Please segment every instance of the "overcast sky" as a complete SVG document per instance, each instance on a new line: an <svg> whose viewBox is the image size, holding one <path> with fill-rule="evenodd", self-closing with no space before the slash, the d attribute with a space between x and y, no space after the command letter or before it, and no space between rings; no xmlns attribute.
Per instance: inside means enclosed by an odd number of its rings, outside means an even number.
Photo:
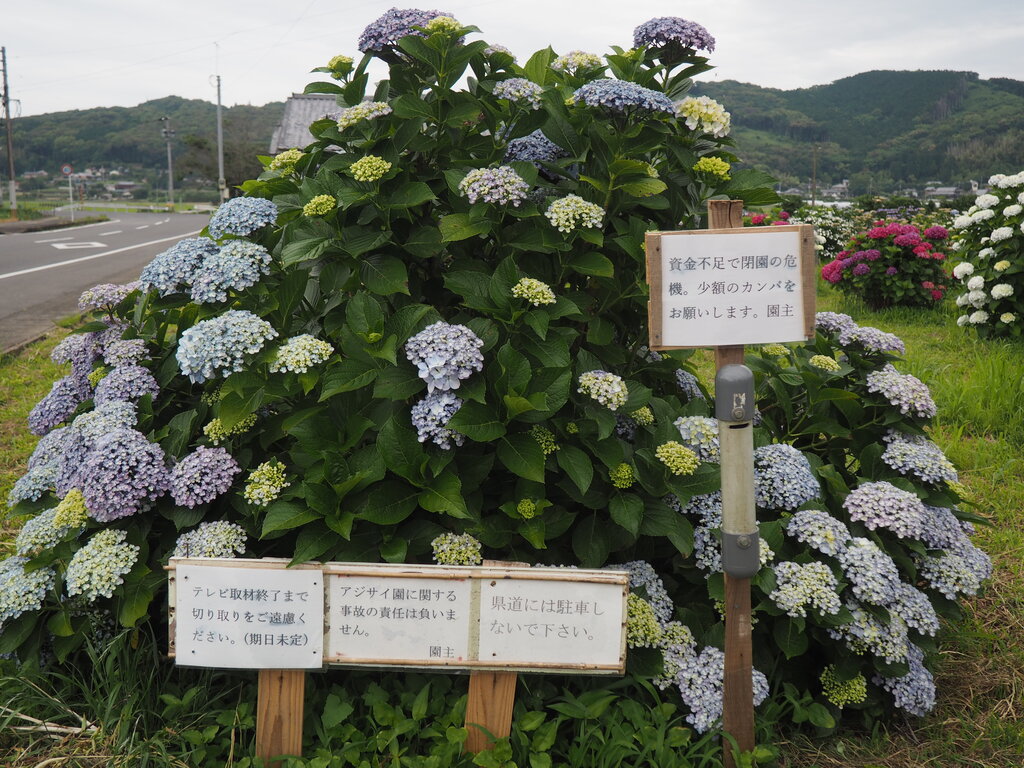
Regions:
<svg viewBox="0 0 1024 768"><path fill-rule="evenodd" d="M101 106L130 106L169 95L216 101L211 75L221 74L223 103L261 105L301 91L312 78L308 71L340 53L358 56L355 45L362 29L394 4L384 0L172 0L154 3L124 0L8 0L0 21L0 45L6 47L13 115L30 115ZM871 69L952 69L978 72L982 78L1005 77L1024 80L1024 0L856 0L852 2L721 0L693 3L640 0L457 0L440 4L440 9L482 29L483 39L509 47L522 60L549 43L560 54L576 48L602 54L612 45L630 47L633 27L655 16L680 15L704 25L718 42L710 61L718 67L700 79L732 79L785 90L825 83Z"/></svg>

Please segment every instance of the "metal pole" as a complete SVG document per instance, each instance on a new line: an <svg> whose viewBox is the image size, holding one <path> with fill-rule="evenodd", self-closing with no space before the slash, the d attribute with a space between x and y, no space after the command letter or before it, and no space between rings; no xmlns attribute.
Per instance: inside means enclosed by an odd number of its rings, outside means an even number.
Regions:
<svg viewBox="0 0 1024 768"><path fill-rule="evenodd" d="M162 130L162 134L165 139L167 146L168 180L168 202L169 206L173 211L174 201L173 170L172 151L172 141L175 135L175 131L171 129L170 118L166 116L160 119L164 126Z"/></svg>
<svg viewBox="0 0 1024 768"><path fill-rule="evenodd" d="M216 114L217 122L218 173L218 188L221 202L225 202L228 196L225 176L222 114L221 93L221 79L220 75L216 75L217 91L217 110Z"/></svg>
<svg viewBox="0 0 1024 768"><path fill-rule="evenodd" d="M816 205L816 194L817 190L816 171L818 145L814 145L812 155L812 184L811 188L812 198L812 207Z"/></svg>
<svg viewBox="0 0 1024 768"><path fill-rule="evenodd" d="M12 120L10 112L10 106L7 65L6 60L6 47L0 47L0 66L3 72L3 87L2 104L5 117L7 153L8 157L9 193L11 215L13 219L18 219L14 161L13 154L13 133Z"/></svg>
<svg viewBox="0 0 1024 768"><path fill-rule="evenodd" d="M69 200L70 212L71 221L74 222L75 212L75 207L73 191L72 180L69 174L68 179Z"/></svg>

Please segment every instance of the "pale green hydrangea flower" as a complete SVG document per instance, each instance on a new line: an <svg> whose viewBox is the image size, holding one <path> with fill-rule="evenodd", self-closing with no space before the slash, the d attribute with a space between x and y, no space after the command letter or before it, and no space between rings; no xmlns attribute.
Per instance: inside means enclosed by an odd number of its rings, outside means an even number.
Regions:
<svg viewBox="0 0 1024 768"><path fill-rule="evenodd" d="M1014 322L1016 319L1016 315L1010 312L1006 312L1001 314L999 320L1003 323L1008 324Z"/></svg>
<svg viewBox="0 0 1024 768"><path fill-rule="evenodd" d="M278 154L272 159L268 165L269 170L281 172L283 174L289 174L293 172L298 161L305 157L305 153L298 149L293 148L284 151Z"/></svg>
<svg viewBox="0 0 1024 768"><path fill-rule="evenodd" d="M778 357L779 356L785 356L789 354L789 349L784 345L776 343L771 343L763 346L761 349L764 354Z"/></svg>
<svg viewBox="0 0 1024 768"><path fill-rule="evenodd" d="M109 369L103 367L99 367L90 372L87 378L90 385L94 390L103 378L109 373Z"/></svg>
<svg viewBox="0 0 1024 768"><path fill-rule="evenodd" d="M1007 260L1000 260L994 264L995 271L999 272L1003 272L1011 266L1011 262Z"/></svg>
<svg viewBox="0 0 1024 768"><path fill-rule="evenodd" d="M203 431L212 444L217 445L225 441L231 436L241 434L246 432L254 426L257 420L256 414L250 414L237 422L231 428L226 428L220 418L214 418L204 426Z"/></svg>
<svg viewBox="0 0 1024 768"><path fill-rule="evenodd" d="M289 372L304 373L311 367L324 362L334 352L334 348L330 343L320 340L309 334L304 334L287 339L278 350L276 357L268 369L272 372Z"/></svg>
<svg viewBox="0 0 1024 768"><path fill-rule="evenodd" d="M652 411L648 406L644 406L629 414L636 421L638 425L647 426L654 424L655 419Z"/></svg>
<svg viewBox="0 0 1024 768"><path fill-rule="evenodd" d="M578 228L596 228L601 226L603 217L605 212L599 205L586 201L580 196L571 194L554 201L550 204L545 214L552 225L562 232L570 232Z"/></svg>
<svg viewBox="0 0 1024 768"><path fill-rule="evenodd" d="M660 647L662 640L662 630L651 604L636 594L630 593L627 598L627 621L626 634L627 646L631 648L653 647Z"/></svg>
<svg viewBox="0 0 1024 768"><path fill-rule="evenodd" d="M179 535L172 557L215 558L232 558L245 552L247 536L241 525L224 521L203 522L196 528Z"/></svg>
<svg viewBox="0 0 1024 768"><path fill-rule="evenodd" d="M583 70L603 67L603 61L601 57L595 54L580 50L573 50L568 53L558 57L551 63L551 68L557 72L575 74Z"/></svg>
<svg viewBox="0 0 1024 768"><path fill-rule="evenodd" d="M614 488L626 489L631 487L635 481L634 471L631 465L627 463L621 463L609 471L609 478Z"/></svg>
<svg viewBox="0 0 1024 768"><path fill-rule="evenodd" d="M444 533L435 538L431 543L434 561L440 565L478 565L482 562L481 549L481 543L471 535L467 533L462 534Z"/></svg>
<svg viewBox="0 0 1024 768"><path fill-rule="evenodd" d="M537 504L533 499L526 498L519 501L516 506L516 513L523 519L531 519L537 515Z"/></svg>
<svg viewBox="0 0 1024 768"><path fill-rule="evenodd" d="M81 491L77 489L71 489L58 504L55 509L54 524L58 526L63 526L69 528L81 528L87 523L88 515L84 497Z"/></svg>
<svg viewBox="0 0 1024 768"><path fill-rule="evenodd" d="M512 288L511 292L514 297L523 299L534 306L538 306L555 303L556 298L549 285L539 280L527 277L522 279Z"/></svg>
<svg viewBox="0 0 1024 768"><path fill-rule="evenodd" d="M823 370L833 372L840 370L840 365L834 358L821 354L812 356L809 360L809 364Z"/></svg>
<svg viewBox="0 0 1024 768"><path fill-rule="evenodd" d="M688 97L677 103L676 107L678 116L685 119L685 123L690 130L700 129L703 133L716 137L724 137L729 133L731 122L731 116L720 103L706 96Z"/></svg>
<svg viewBox="0 0 1024 768"><path fill-rule="evenodd" d="M47 592L55 585L55 571L50 568L40 568L27 573L24 567L29 558L18 556L12 556L0 562L0 627L8 620L17 618L25 612L39 610Z"/></svg>
<svg viewBox="0 0 1024 768"><path fill-rule="evenodd" d="M540 425L536 425L529 430L529 434L535 439L540 446L545 456L549 455L558 450L560 446L556 442L554 434L548 429Z"/></svg>
<svg viewBox="0 0 1024 768"><path fill-rule="evenodd" d="M601 404L613 411L624 405L628 398L628 390L622 378L614 374L599 369L581 374L578 379L578 393L587 395Z"/></svg>
<svg viewBox="0 0 1024 768"><path fill-rule="evenodd" d="M822 673L820 679L824 696L831 703L841 709L848 704L858 704L864 702L867 697L867 682L865 677L860 673L848 680L842 680L837 676L835 665L828 665Z"/></svg>
<svg viewBox="0 0 1024 768"><path fill-rule="evenodd" d="M68 596L82 595L87 601L92 602L100 596L110 598L116 588L123 583L123 576L129 572L137 561L140 549L138 546L126 543L127 534L124 530L106 529L94 534L89 542L75 553L68 566L65 576Z"/></svg>
<svg viewBox="0 0 1024 768"><path fill-rule="evenodd" d="M699 465L697 454L677 441L669 441L660 445L655 451L656 456L674 475L691 475Z"/></svg>
<svg viewBox="0 0 1024 768"><path fill-rule="evenodd" d="M286 478L284 467L276 462L264 462L251 472L244 488L243 495L246 501L257 506L266 506L278 497L281 491L290 485Z"/></svg>
<svg viewBox="0 0 1024 768"><path fill-rule="evenodd" d="M424 28L430 34L440 33L452 35L460 33L462 29L461 23L451 16L444 15L440 15L427 22Z"/></svg>
<svg viewBox="0 0 1024 768"><path fill-rule="evenodd" d="M334 211L337 205L337 201L332 195L322 194L314 197L303 206L302 213L305 216L310 217L326 215Z"/></svg>
<svg viewBox="0 0 1024 768"><path fill-rule="evenodd" d="M339 130L344 130L364 120L372 120L392 113L392 109L387 102L371 102L367 101L342 110L337 121Z"/></svg>
<svg viewBox="0 0 1024 768"><path fill-rule="evenodd" d="M18 555L33 556L51 548L61 541L69 531L69 527L55 524L55 519L57 512L56 507L44 511L25 522L15 539L15 550Z"/></svg>
<svg viewBox="0 0 1024 768"><path fill-rule="evenodd" d="M391 163L378 156L368 155L353 163L349 168L349 172L357 181L364 182L373 182L378 180L388 173L392 167Z"/></svg>
<svg viewBox="0 0 1024 768"><path fill-rule="evenodd" d="M731 178L729 172L732 166L726 161L716 157L702 157L694 164L693 169L697 173L715 177L723 181Z"/></svg>

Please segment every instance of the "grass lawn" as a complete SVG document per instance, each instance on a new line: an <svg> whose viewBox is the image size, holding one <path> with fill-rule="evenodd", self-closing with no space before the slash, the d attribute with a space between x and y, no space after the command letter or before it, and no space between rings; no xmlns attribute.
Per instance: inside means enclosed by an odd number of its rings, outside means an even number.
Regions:
<svg viewBox="0 0 1024 768"><path fill-rule="evenodd" d="M1002 768L1024 765L1024 521L1020 513L1024 506L1024 346L982 341L956 326L953 303L931 312L895 309L872 313L861 303L821 287L818 309L846 312L862 325L872 325L896 334L906 341L907 355L901 370L918 376L930 386L939 410L932 436L960 470L960 478L981 513L991 518L992 526L979 528L977 542L995 559L995 576L980 597L966 603L964 621L947 629L937 673L938 702L934 713L923 719L898 719L870 733L856 729L855 716L836 734L827 737L805 733L779 735L782 765L797 768L963 766ZM48 354L64 332L58 330L49 338L0 361L0 499L21 474L36 439L26 431L25 416L64 371L49 361ZM710 356L702 352L695 359L706 378ZM8 541L17 523L7 522L0 538Z"/></svg>

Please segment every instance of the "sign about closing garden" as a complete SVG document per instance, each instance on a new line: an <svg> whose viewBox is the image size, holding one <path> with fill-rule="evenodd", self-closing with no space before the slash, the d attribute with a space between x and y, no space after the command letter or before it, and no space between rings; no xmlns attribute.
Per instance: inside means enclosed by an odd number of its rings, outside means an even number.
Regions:
<svg viewBox="0 0 1024 768"><path fill-rule="evenodd" d="M448 566L317 562L287 569L288 560L174 559L170 563L171 649L179 665L265 669L304 669L325 665L429 668L457 670L523 670L622 675L625 662L626 601L629 576L625 571L491 566Z"/></svg>
<svg viewBox="0 0 1024 768"><path fill-rule="evenodd" d="M651 232L646 235L647 277L650 288L649 319L651 349L711 347L806 340L814 337L815 297L814 229L808 225L662 232Z"/></svg>

